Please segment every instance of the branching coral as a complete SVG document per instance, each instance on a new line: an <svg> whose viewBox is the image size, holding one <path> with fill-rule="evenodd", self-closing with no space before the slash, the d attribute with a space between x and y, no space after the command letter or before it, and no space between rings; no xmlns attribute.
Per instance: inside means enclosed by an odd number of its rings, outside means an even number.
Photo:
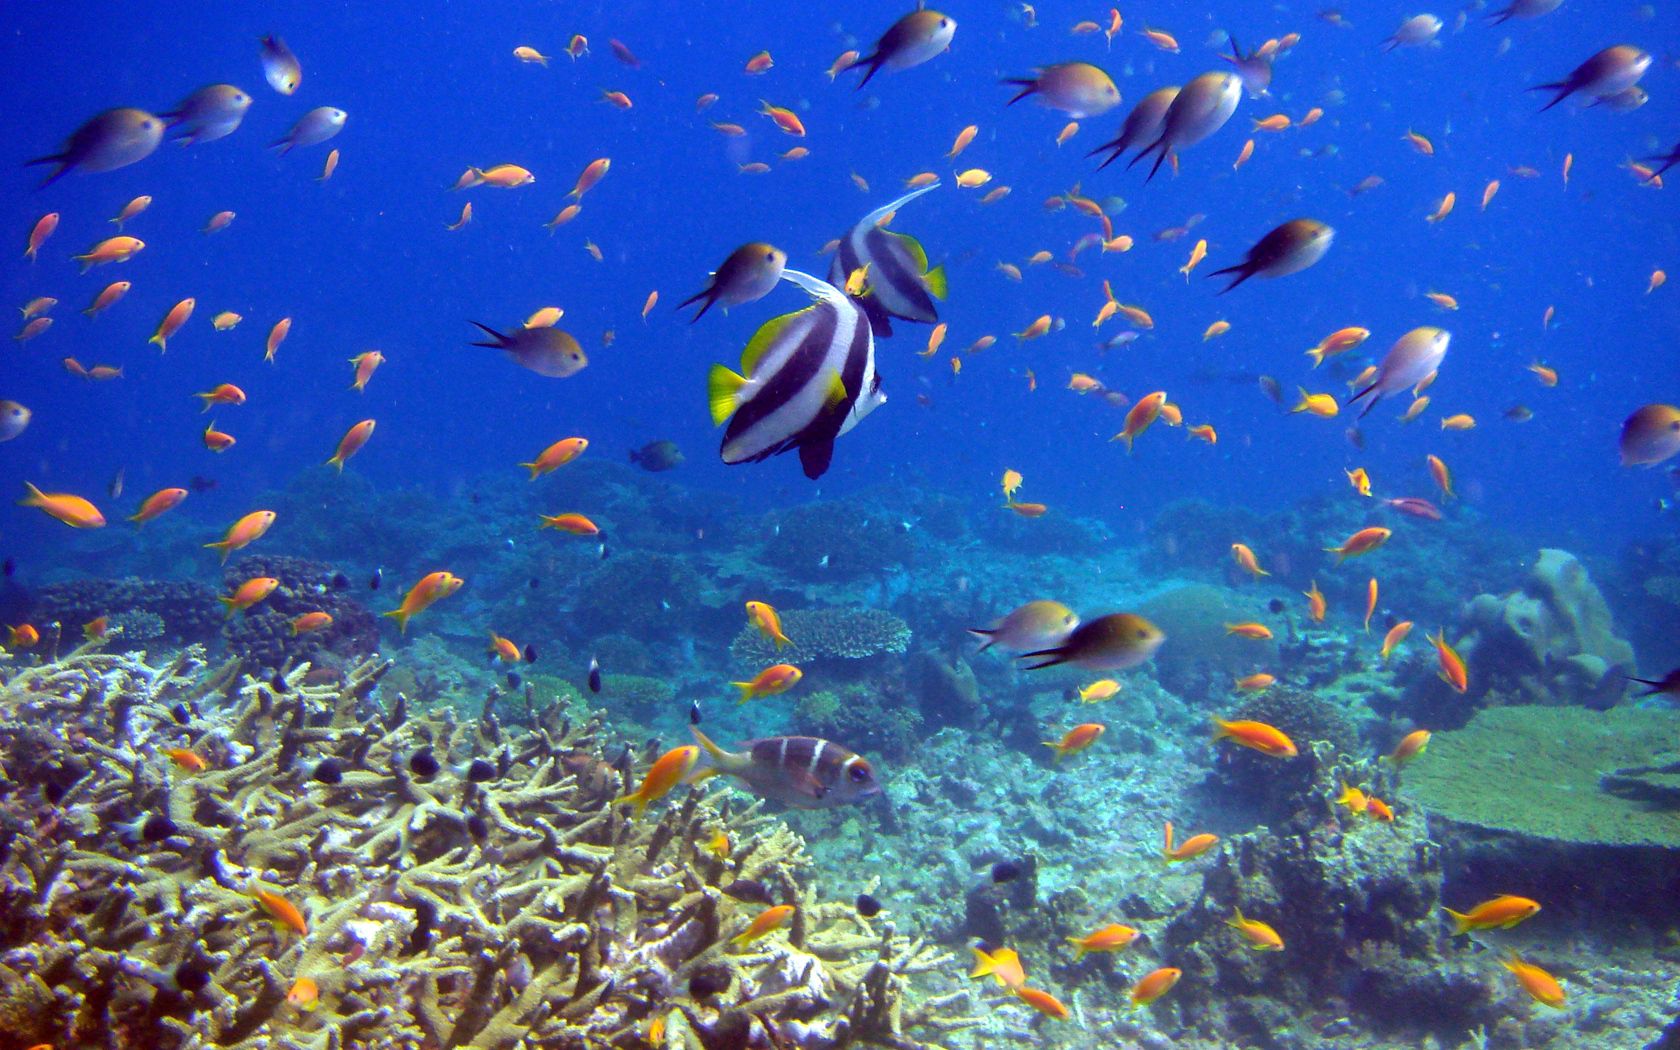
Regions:
<svg viewBox="0 0 1680 1050"><path fill-rule="evenodd" d="M614 801L631 777L602 758L598 723L573 724L553 705L518 735L504 728L489 701L478 719L410 712L401 696L383 711L369 698L391 665L368 660L331 685L307 685L305 666L269 682L206 668L197 649L160 668L86 647L61 661L15 673L0 690L0 740L9 773L0 790L0 1015L14 1040L116 1049L209 1047L332 1050L341 1046L572 1050L647 1047L650 1024L663 1017L663 1047L778 1046L831 1050L867 1042L908 1050L962 1023L949 999L912 1000L910 979L946 959L842 905L821 902L798 881L807 860L801 839L753 805L692 789L638 821ZM737 948L729 942L770 899L797 905L789 932ZM729 827L735 846L721 859L702 848L717 827ZM305 977L318 989L319 1008L308 1012L293 1002Z"/></svg>

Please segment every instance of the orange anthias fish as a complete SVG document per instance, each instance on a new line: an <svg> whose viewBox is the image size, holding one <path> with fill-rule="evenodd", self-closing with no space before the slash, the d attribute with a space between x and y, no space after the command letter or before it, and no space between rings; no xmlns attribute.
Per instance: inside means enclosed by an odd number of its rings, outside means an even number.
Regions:
<svg viewBox="0 0 1680 1050"><path fill-rule="evenodd" d="M293 320L288 316L275 323L266 338L264 362L273 363L278 349L288 336Z"/></svg>
<svg viewBox="0 0 1680 1050"><path fill-rule="evenodd" d="M1430 475L1443 495L1444 499L1451 499L1454 495L1452 484L1451 473L1444 461L1431 453L1427 458L1427 464Z"/></svg>
<svg viewBox="0 0 1680 1050"><path fill-rule="evenodd" d="M1226 924L1236 930L1247 942L1247 947L1257 951L1284 951L1284 942L1275 929L1265 922L1245 917L1238 907L1231 918L1226 920Z"/></svg>
<svg viewBox="0 0 1680 1050"><path fill-rule="evenodd" d="M200 755L188 748L173 748L166 749L161 753L178 768L186 772L199 773L207 770L210 766Z"/></svg>
<svg viewBox="0 0 1680 1050"><path fill-rule="evenodd" d="M1371 480L1364 467L1358 467L1351 471L1344 471L1352 488L1360 495L1364 497L1371 497Z"/></svg>
<svg viewBox="0 0 1680 1050"><path fill-rule="evenodd" d="M1369 633L1369 624L1377 608L1379 593L1379 583L1376 577L1371 577L1368 582L1367 591L1367 602L1363 622L1363 629L1365 633Z"/></svg>
<svg viewBox="0 0 1680 1050"><path fill-rule="evenodd" d="M1237 678L1234 683L1236 689L1247 692L1261 692L1271 687L1276 681L1275 676L1268 673L1260 672Z"/></svg>
<svg viewBox="0 0 1680 1050"><path fill-rule="evenodd" d="M1214 722L1216 729L1214 740L1228 739L1237 744L1277 758L1292 758L1298 756L1298 750L1292 740L1279 729L1263 722L1244 720L1228 721L1215 717Z"/></svg>
<svg viewBox="0 0 1680 1050"><path fill-rule="evenodd" d="M1170 967L1163 967L1143 976L1131 989L1128 996L1134 1008L1148 1007L1170 991L1182 976L1181 969Z"/></svg>
<svg viewBox="0 0 1680 1050"><path fill-rule="evenodd" d="M217 598L225 605L226 615L231 616L236 612L248 609L269 597L279 586L279 581L271 577L255 577L246 580L236 589L233 595Z"/></svg>
<svg viewBox="0 0 1680 1050"><path fill-rule="evenodd" d="M1023 987L1025 983L1024 969L1016 952L1009 948L999 948L989 953L978 947L970 947L976 959L975 969L969 975L972 980L990 976L1002 987L1013 990Z"/></svg>
<svg viewBox="0 0 1680 1050"><path fill-rule="evenodd" d="M1210 833L1197 834L1175 846L1173 824L1168 820L1164 825L1164 842L1162 852L1163 859L1169 864L1187 861L1198 857L1212 849L1219 841L1218 836Z"/></svg>
<svg viewBox="0 0 1680 1050"><path fill-rule="evenodd" d="M539 528L551 528L576 535L598 535L601 530L594 522L584 515L576 513L564 513L557 515L540 515L542 522Z"/></svg>
<svg viewBox="0 0 1680 1050"><path fill-rule="evenodd" d="M354 380L351 388L359 392L364 392L367 384L375 371L385 360L384 356L378 351L366 351L349 360L354 368Z"/></svg>
<svg viewBox="0 0 1680 1050"><path fill-rule="evenodd" d="M381 615L396 619L401 633L406 634L406 627L409 620L439 600L452 594L464 584L464 580L447 571L436 571L425 576L408 591L397 609L388 611Z"/></svg>
<svg viewBox="0 0 1680 1050"><path fill-rule="evenodd" d="M1431 736L1431 731L1426 729L1417 729L1403 737L1389 757L1396 765L1403 765L1425 752Z"/></svg>
<svg viewBox="0 0 1680 1050"><path fill-rule="evenodd" d="M1443 908L1454 921L1455 927L1452 933L1456 936L1475 930L1508 929L1526 920L1541 910L1541 905L1532 899L1511 895L1502 895L1478 904L1467 912L1462 913Z"/></svg>
<svg viewBox="0 0 1680 1050"><path fill-rule="evenodd" d="M334 621L331 614L320 610L316 610L301 614L290 621L290 630L292 635L296 636L323 630L331 626Z"/></svg>
<svg viewBox="0 0 1680 1050"><path fill-rule="evenodd" d="M556 442L545 448L533 462L517 464L529 471L531 481L572 461L589 447L587 439L580 437L569 437Z"/></svg>
<svg viewBox="0 0 1680 1050"><path fill-rule="evenodd" d="M522 661L522 655L519 645L510 639L491 632L488 651L493 657L504 663L518 663Z"/></svg>
<svg viewBox="0 0 1680 1050"><path fill-rule="evenodd" d="M639 818L648 805L667 794L692 771L699 758L699 748L695 745L683 745L668 751L655 760L636 791L618 798L617 803L631 802L634 806L634 816Z"/></svg>
<svg viewBox="0 0 1680 1050"><path fill-rule="evenodd" d="M766 603L758 601L748 601L745 606L750 625L757 629L766 640L772 642L777 652L784 646L791 646L795 644L784 633L780 616L774 608Z"/></svg>
<svg viewBox="0 0 1680 1050"><path fill-rule="evenodd" d="M102 527L107 523L101 512L87 499L68 493L45 493L32 484L25 482L27 496L18 502L20 506L37 508L52 517L73 528L81 529Z"/></svg>
<svg viewBox="0 0 1680 1050"><path fill-rule="evenodd" d="M1538 966L1524 961L1514 950L1509 959L1501 963L1514 974L1518 982L1531 997L1542 1004L1561 1009L1564 1005L1566 996L1561 984L1550 973Z"/></svg>
<svg viewBox="0 0 1680 1050"><path fill-rule="evenodd" d="M1224 625L1227 635L1233 635L1252 640L1265 640L1273 637L1273 633L1266 625L1256 622L1249 622L1245 623Z"/></svg>
<svg viewBox="0 0 1680 1050"><path fill-rule="evenodd" d="M342 437L333 456L325 463L334 467L342 474L345 462L359 451L368 441L376 426L376 420L368 419L352 425Z"/></svg>
<svg viewBox="0 0 1680 1050"><path fill-rule="evenodd" d="M1382 661L1386 662L1392 652L1410 633L1414 625L1412 621L1401 621L1393 626L1385 635L1380 654Z"/></svg>
<svg viewBox="0 0 1680 1050"><path fill-rule="evenodd" d="M287 1004L295 1008L306 1011L315 1011L319 1005L319 988L316 981L307 977L300 977L295 980L287 994L286 999Z"/></svg>
<svg viewBox="0 0 1680 1050"><path fill-rule="evenodd" d="M1047 1016L1059 1019L1067 1019L1071 1014L1067 1007L1051 993L1038 989L1022 986L1014 990L1018 998L1039 1012Z"/></svg>
<svg viewBox="0 0 1680 1050"><path fill-rule="evenodd" d="M38 631L33 625L26 623L20 625L7 627L8 637L7 646L12 649L21 651L30 649L40 643L40 635Z"/></svg>
<svg viewBox="0 0 1680 1050"><path fill-rule="evenodd" d="M1067 942L1076 948L1076 961L1088 953L1097 952L1114 952L1124 949L1136 939L1138 932L1135 928L1118 924L1108 924L1082 937L1067 937Z"/></svg>
<svg viewBox="0 0 1680 1050"><path fill-rule="evenodd" d="M730 938L731 943L740 946L748 945L787 925L795 913L795 906L786 904L771 906L756 916L744 930Z"/></svg>
<svg viewBox="0 0 1680 1050"><path fill-rule="evenodd" d="M1394 812L1382 799L1372 795L1366 797L1366 814L1373 819L1388 823L1394 823Z"/></svg>
<svg viewBox="0 0 1680 1050"><path fill-rule="evenodd" d="M1392 535L1392 530L1385 527L1367 527L1351 535L1341 546L1323 549L1328 553L1338 554L1337 565L1347 558L1365 554L1375 550L1382 546Z"/></svg>
<svg viewBox="0 0 1680 1050"><path fill-rule="evenodd" d="M1316 580L1311 582L1309 591L1303 593L1307 599L1309 616L1314 622L1323 623L1327 612L1327 603L1325 597L1316 586Z"/></svg>
<svg viewBox="0 0 1680 1050"><path fill-rule="evenodd" d="M232 435L217 429L215 421L211 421L202 434L202 441L205 447L211 451L218 453L223 452L237 444L237 439Z"/></svg>
<svg viewBox="0 0 1680 1050"><path fill-rule="evenodd" d="M236 521L229 529L222 540L205 544L206 548L221 550L224 565L232 552L243 548L263 536L272 526L277 518L273 511L262 510L249 513Z"/></svg>
<svg viewBox="0 0 1680 1050"><path fill-rule="evenodd" d="M1467 692L1468 686L1467 670L1461 656L1444 640L1444 629L1429 639L1436 647L1440 668L1439 675L1454 691L1462 694Z"/></svg>
<svg viewBox="0 0 1680 1050"><path fill-rule="evenodd" d="M1155 391L1138 400L1127 413L1122 431L1110 440L1124 440L1129 454L1132 450L1135 438L1145 431L1160 416L1162 407L1166 401L1167 395L1165 391Z"/></svg>
<svg viewBox="0 0 1680 1050"><path fill-rule="evenodd" d="M1341 793L1333 800L1334 804L1344 806L1353 814L1364 814L1369 804L1369 797L1360 789L1352 786L1343 781Z"/></svg>
<svg viewBox="0 0 1680 1050"><path fill-rule="evenodd" d="M261 909L277 924L288 928L301 935L307 935L309 928L307 920L301 911L283 896L266 890L257 890L254 896Z"/></svg>
<svg viewBox="0 0 1680 1050"><path fill-rule="evenodd" d="M1251 548L1242 543L1233 543L1230 549L1238 566L1256 579L1270 574L1258 565L1257 558Z"/></svg>
<svg viewBox="0 0 1680 1050"><path fill-rule="evenodd" d="M1042 742L1056 753L1055 758L1058 763L1069 755L1078 753L1092 746L1105 733L1105 726L1097 723L1088 723L1078 725L1068 730L1059 740Z"/></svg>
<svg viewBox="0 0 1680 1050"><path fill-rule="evenodd" d="M744 703L749 700L776 695L785 692L799 682L804 674L799 668L788 664L775 664L760 671L750 680L729 683L741 692L738 703Z"/></svg>

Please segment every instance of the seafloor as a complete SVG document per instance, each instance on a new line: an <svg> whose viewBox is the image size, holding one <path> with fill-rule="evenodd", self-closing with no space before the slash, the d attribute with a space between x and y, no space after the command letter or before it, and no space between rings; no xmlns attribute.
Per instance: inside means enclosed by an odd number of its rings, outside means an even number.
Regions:
<svg viewBox="0 0 1680 1050"><path fill-rule="evenodd" d="M1174 503L1133 533L1057 511L1033 521L913 484L761 514L615 464L579 462L538 483L493 481L450 503L315 471L260 501L287 524L216 571L201 548L206 525L175 515L148 526L142 546L116 531L66 537L65 566L6 581L3 622L35 624L43 640L1 663L0 1047L359 1047L1332 1047L1650 1048L1680 1046L1680 715L1667 697L1637 698L1625 676L1667 672L1680 631L1680 539L1591 556L1537 546L1456 505L1440 523L1403 519L1381 552L1337 567L1320 551L1381 515L1351 498L1268 515L1198 502ZM692 711L721 743L787 731L834 738L871 758L886 796L855 807L786 812L718 779L676 790L638 819L616 804L660 751L683 742ZM1085 616L1131 610L1159 624L1168 642L1111 700L1084 706L1070 691L1100 675L1057 669L1025 673L966 634L1031 598L1060 599ZM779 608L805 678L791 692L737 706L731 686L774 659L741 610L749 599ZM1071 1016L1046 1017L970 969L972 944L1016 949L1031 985L1056 995ZM1517 927L1454 937L1444 914L1504 892L1535 898L1543 910ZM1284 761L1210 742L1211 716L1264 720L1290 733L1302 754ZM468 582L398 634L384 613L413 579L442 568ZM1513 950L1562 979L1563 1008L1532 1001L1502 964ZM607 542L536 533L536 513L587 505ZM214 597L256 574L279 578L281 590L247 614L224 618ZM1159 851L1164 822L1221 839L1200 858L1168 866ZM1124 951L1076 957L1067 941L1110 922L1142 931ZM1172 993L1143 1010L1127 1002L1132 981L1161 965L1184 971ZM743 946L728 940L771 902L797 905L789 927ZM1284 951L1251 952L1225 921L1238 909L1277 928ZM1466 659L1470 685L1461 695L1441 680L1429 635L1439 629ZM1079 721L1106 725L1095 747L1057 763L1043 744ZM1390 823L1336 805L1345 783L1389 802ZM1419 726L1435 732L1424 754L1401 768L1379 757ZM484 655L492 631L534 651L511 670ZM1254 545L1273 575L1257 582L1230 563L1232 542ZM328 631L292 637L288 622L313 608L334 614ZM1386 663L1379 642L1400 619L1417 628ZM1331 612L1313 623L1300 593L1315 581ZM1278 678L1265 692L1241 693L1233 680L1260 670ZM1227 635L1237 621L1266 623L1269 641ZM84 645L81 625L103 615L111 632ZM266 892L299 909L296 922L277 921ZM1382 594L1368 628L1362 622L1370 577ZM164 755L179 747L205 761L197 772ZM881 915L858 914L860 892L885 904ZM604 670L599 694L584 684L591 659Z"/></svg>

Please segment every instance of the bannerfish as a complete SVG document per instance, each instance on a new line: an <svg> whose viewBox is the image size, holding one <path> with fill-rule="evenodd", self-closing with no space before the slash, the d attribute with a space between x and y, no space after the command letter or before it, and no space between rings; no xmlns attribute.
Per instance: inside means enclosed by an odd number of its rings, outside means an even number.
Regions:
<svg viewBox="0 0 1680 1050"><path fill-rule="evenodd" d="M941 185L934 181L868 213L840 241L830 271L829 282L843 288L849 275L864 270L867 274L867 289L852 298L868 316L875 335L885 338L892 334L891 318L931 324L939 320L935 299L943 300L948 292L944 266L929 268L927 255L921 244L911 236L882 229L880 224L904 205Z"/></svg>
<svg viewBox="0 0 1680 1050"><path fill-rule="evenodd" d="M735 777L760 796L808 809L828 808L859 802L881 793L882 787L868 761L845 747L813 736L779 736L749 740L741 752L725 751L696 727L690 729L702 750L699 767L689 782L720 774Z"/></svg>
<svg viewBox="0 0 1680 1050"><path fill-rule="evenodd" d="M817 301L807 308L771 319L759 328L742 353L740 374L722 365L713 365L707 385L713 424L729 423L719 452L724 464L755 463L797 447L805 476L815 480L828 470L835 441L886 400L875 368L873 335L862 310L838 289L806 273L787 269L781 278L799 286Z"/></svg>

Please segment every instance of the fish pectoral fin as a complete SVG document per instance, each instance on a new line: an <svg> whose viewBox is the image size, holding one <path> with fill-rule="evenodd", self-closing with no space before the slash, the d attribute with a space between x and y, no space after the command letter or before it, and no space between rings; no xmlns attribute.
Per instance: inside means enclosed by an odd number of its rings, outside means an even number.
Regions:
<svg viewBox="0 0 1680 1050"><path fill-rule="evenodd" d="M822 800L829 791L810 770L801 770L792 775L792 783L797 791L814 799Z"/></svg>
<svg viewBox="0 0 1680 1050"><path fill-rule="evenodd" d="M831 373L831 379L824 400L825 407L832 409L844 404L849 396L842 375L837 370Z"/></svg>
<svg viewBox="0 0 1680 1050"><path fill-rule="evenodd" d="M722 365L713 365L708 377L708 398L713 425L720 425L728 419L741 404L740 393L749 382L746 378Z"/></svg>
<svg viewBox="0 0 1680 1050"><path fill-rule="evenodd" d="M925 272L922 278L924 286L931 296L941 301L945 301L948 296L948 284L946 272L942 264Z"/></svg>
<svg viewBox="0 0 1680 1050"><path fill-rule="evenodd" d="M928 258L924 248L914 237L903 233L893 233L909 253L915 264L916 273L925 273L928 269Z"/></svg>

